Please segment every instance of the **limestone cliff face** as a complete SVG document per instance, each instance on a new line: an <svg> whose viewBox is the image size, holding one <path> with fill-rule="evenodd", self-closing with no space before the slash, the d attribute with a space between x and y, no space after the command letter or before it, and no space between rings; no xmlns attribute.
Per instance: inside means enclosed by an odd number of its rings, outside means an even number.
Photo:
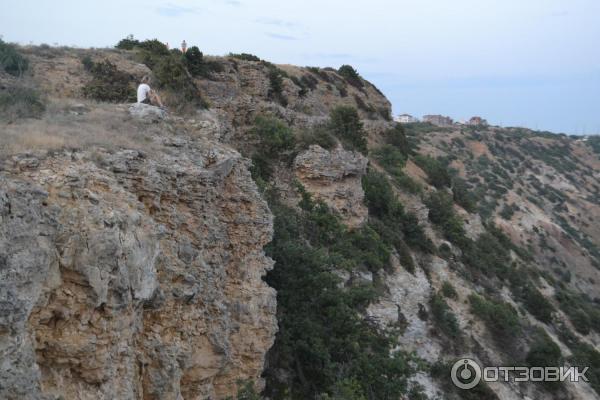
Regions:
<svg viewBox="0 0 600 400"><path fill-rule="evenodd" d="M235 392L237 379L259 379L266 351L271 347L276 329L274 291L260 279L273 264L261 250L272 236L272 217L248 173L248 163L235 150L210 142L179 135L177 151L149 155L138 151L75 151L15 157L5 162L0 179L0 351L3 360L0 366L0 397L8 399L34 399L57 396L67 399L187 399L222 398Z"/></svg>
<svg viewBox="0 0 600 400"><path fill-rule="evenodd" d="M317 145L312 145L310 148L297 156L294 163L294 168L296 176L306 189L318 199L322 200L340 214L346 224L351 227L357 227L363 224L367 219L368 211L363 201L364 195L360 180L366 171L368 160L362 154L345 150L340 146L330 151L324 149Z"/></svg>

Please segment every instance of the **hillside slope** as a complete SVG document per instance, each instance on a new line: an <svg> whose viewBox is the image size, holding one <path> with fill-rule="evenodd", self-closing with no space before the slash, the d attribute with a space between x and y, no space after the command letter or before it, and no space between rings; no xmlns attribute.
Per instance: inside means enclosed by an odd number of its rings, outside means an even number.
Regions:
<svg viewBox="0 0 600 400"><path fill-rule="evenodd" d="M424 123L399 127L389 121L390 103L372 84L334 70L272 64L249 57L204 57L201 72L178 86L162 78L161 57L137 51L29 47L18 49L29 61L29 73L19 78L0 72L2 91L21 85L39 91L46 110L29 119L11 109L0 122L0 256L0 348L5 361L0 367L0 395L5 398L223 399L238 394L237 380L253 384L268 398L482 398L519 399L528 398L600 399L600 314L597 303L600 290L600 157L585 140L520 129L485 127L438 128ZM520 365L537 362L591 366L590 382L553 385L496 382L467 393L454 388L448 380L451 363L466 355L486 365ZM172 111L169 117L146 119L129 114L127 102L96 101L87 89L97 78L82 60L95 64L108 60L131 90L144 74L154 76ZM95 88L108 91L101 80Z"/></svg>

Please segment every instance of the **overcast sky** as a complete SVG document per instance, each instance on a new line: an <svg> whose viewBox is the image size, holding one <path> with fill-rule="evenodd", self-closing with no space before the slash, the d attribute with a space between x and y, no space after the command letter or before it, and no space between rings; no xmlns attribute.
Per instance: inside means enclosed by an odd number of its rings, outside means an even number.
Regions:
<svg viewBox="0 0 600 400"><path fill-rule="evenodd" d="M447 114L456 119L466 119L473 115L485 116L491 123L509 126L524 126L574 134L600 133L600 0L376 0L364 1L342 0L170 0L37 1L31 0L0 0L0 33L5 41L100 47L111 46L130 33L141 39L156 38L174 45L185 39L189 45L198 45L205 54L222 55L231 52L249 52L276 63L336 67L346 63L353 65L366 78L378 86L392 102L395 114L407 112L419 117L429 113Z"/></svg>

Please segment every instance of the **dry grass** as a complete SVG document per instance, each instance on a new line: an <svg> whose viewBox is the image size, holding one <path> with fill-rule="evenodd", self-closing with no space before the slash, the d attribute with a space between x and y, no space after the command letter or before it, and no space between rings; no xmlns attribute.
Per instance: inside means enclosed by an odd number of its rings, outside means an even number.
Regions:
<svg viewBox="0 0 600 400"><path fill-rule="evenodd" d="M55 100L49 103L47 110L40 119L22 119L12 123L0 122L0 156L4 157L21 153L33 152L41 150L57 150L65 148L86 149L97 147L112 149L126 148L152 152L161 146L153 141L153 136L164 134L164 124L149 124L137 121L127 113L128 104L122 104L116 105L90 102L80 103L86 105L90 111L80 115L73 114L72 107L77 101Z"/></svg>

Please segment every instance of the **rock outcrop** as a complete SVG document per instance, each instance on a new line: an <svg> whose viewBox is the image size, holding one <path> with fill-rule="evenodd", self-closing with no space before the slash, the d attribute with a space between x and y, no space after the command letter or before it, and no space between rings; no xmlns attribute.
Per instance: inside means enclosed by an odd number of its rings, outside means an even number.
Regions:
<svg viewBox="0 0 600 400"><path fill-rule="evenodd" d="M351 227L357 227L367 220L368 211L363 202L364 194L361 183L361 177L365 174L368 161L361 153L344 150L341 146L329 151L317 145L311 145L308 149L297 156L294 163L294 168L296 176L309 193L313 194L315 198L322 200L340 214L346 224Z"/></svg>
<svg viewBox="0 0 600 400"><path fill-rule="evenodd" d="M178 153L145 154L135 150L105 151L77 151L16 157L6 162L0 178L0 354L0 398L13 399L63 398L68 399L190 399L222 398L235 393L238 379L254 379L259 385L265 352L271 347L276 329L274 292L260 279L273 264L261 250L272 236L272 217L265 202L260 197L248 171L248 162L232 149L211 142L178 136Z"/></svg>

